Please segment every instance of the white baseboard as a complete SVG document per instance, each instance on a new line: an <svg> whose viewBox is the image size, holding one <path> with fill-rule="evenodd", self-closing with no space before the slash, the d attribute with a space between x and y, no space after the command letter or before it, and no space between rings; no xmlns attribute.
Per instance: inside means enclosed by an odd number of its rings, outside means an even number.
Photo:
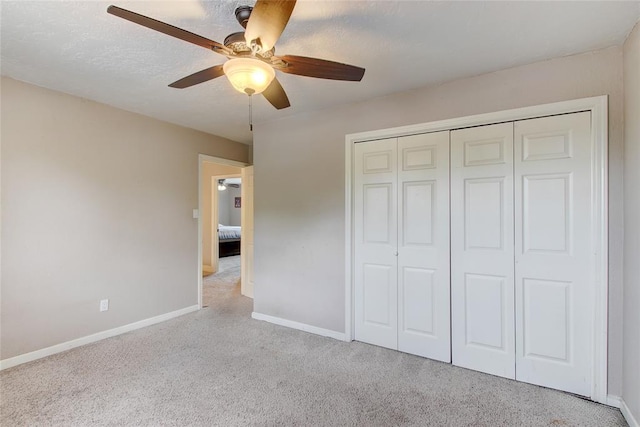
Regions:
<svg viewBox="0 0 640 427"><path fill-rule="evenodd" d="M91 343L118 335L168 320L177 317L199 310L198 304L185 308L129 324L76 339L31 352L0 361L0 370L7 369L25 363L29 362Z"/></svg>
<svg viewBox="0 0 640 427"><path fill-rule="evenodd" d="M255 312L252 313L252 319L260 320L298 330L343 341L346 341L346 335L343 333L321 328L289 320L276 317Z"/></svg>
<svg viewBox="0 0 640 427"><path fill-rule="evenodd" d="M619 409L621 404L621 399L619 396L611 395L607 395L606 397L606 401L600 403L603 403L609 406L611 406Z"/></svg>
<svg viewBox="0 0 640 427"><path fill-rule="evenodd" d="M631 427L640 427L640 423L638 421L633 415L623 399L620 399L620 409L625 419L629 425Z"/></svg>

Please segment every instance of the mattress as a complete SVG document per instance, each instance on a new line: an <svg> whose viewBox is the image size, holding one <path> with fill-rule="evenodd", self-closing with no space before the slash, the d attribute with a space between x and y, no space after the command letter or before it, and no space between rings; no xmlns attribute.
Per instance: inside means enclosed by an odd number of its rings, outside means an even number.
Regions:
<svg viewBox="0 0 640 427"><path fill-rule="evenodd" d="M218 234L219 240L223 240L240 239L241 237L241 226L229 226L219 225L218 230Z"/></svg>

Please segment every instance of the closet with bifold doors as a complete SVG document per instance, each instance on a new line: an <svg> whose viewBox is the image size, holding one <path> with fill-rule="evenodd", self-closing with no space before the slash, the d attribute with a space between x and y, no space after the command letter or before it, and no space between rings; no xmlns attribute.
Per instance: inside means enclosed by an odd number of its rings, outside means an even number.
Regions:
<svg viewBox="0 0 640 427"><path fill-rule="evenodd" d="M594 199L592 161L591 115L588 111L355 143L353 150L353 285L354 333L357 340L512 379L590 396L592 387L595 287L593 277L593 255Z"/></svg>

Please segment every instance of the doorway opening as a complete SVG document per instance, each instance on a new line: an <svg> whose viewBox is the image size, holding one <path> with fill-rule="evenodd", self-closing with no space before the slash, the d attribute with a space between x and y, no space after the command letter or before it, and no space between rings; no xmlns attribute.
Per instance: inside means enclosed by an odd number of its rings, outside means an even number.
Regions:
<svg viewBox="0 0 640 427"><path fill-rule="evenodd" d="M242 236L241 217L241 193L242 179L238 173L231 175L217 175L211 176L211 213L210 217L211 229L211 251L210 265L203 257L203 307L210 307L215 302L222 303L240 295L241 271L241 240ZM205 167L205 171L220 171L221 167L209 167ZM239 169L231 166L226 166L225 169Z"/></svg>
<svg viewBox="0 0 640 427"><path fill-rule="evenodd" d="M248 269L241 250L242 240L247 234L242 231L243 220L247 216L245 210L252 207L252 203L243 203L242 176L247 165L243 163L204 155L199 155L199 227L198 300L200 308L211 306L215 299L222 300L239 296L244 274Z"/></svg>

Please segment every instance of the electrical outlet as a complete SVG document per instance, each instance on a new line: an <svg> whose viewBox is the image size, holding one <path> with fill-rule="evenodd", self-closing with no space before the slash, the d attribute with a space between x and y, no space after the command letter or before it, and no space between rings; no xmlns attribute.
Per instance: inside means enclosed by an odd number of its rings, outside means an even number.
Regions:
<svg viewBox="0 0 640 427"><path fill-rule="evenodd" d="M100 301L100 310L101 312L106 311L109 309L109 301L108 299L104 299Z"/></svg>

